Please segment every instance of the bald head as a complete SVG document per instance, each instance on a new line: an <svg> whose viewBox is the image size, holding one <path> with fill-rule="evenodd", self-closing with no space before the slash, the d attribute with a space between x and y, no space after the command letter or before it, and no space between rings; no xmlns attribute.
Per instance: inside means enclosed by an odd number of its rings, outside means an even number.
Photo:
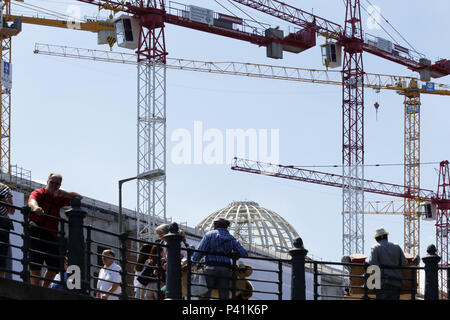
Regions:
<svg viewBox="0 0 450 320"><path fill-rule="evenodd" d="M46 189L51 193L54 193L59 190L60 187L62 182L62 177L60 174L54 173L50 173L49 177L48 177Z"/></svg>

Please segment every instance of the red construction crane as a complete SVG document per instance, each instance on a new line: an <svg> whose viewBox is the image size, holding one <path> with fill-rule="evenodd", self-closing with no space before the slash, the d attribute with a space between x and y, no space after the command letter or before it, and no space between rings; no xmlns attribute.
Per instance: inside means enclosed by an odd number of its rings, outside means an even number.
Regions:
<svg viewBox="0 0 450 320"><path fill-rule="evenodd" d="M440 165L437 193L426 189L416 189L406 186L364 179L362 183L365 192L374 193L382 195L398 197L406 199L417 199L422 202L427 202L431 204L433 212L436 209L436 245L441 258L440 267L445 268L449 268L449 254L448 249L450 242L450 222L448 218L450 211L450 180L449 161L442 161ZM287 166L260 162L237 158L234 157L231 169L233 170L276 177L281 178L342 188L345 180L345 176L300 168L292 166ZM441 293L441 297L445 297L447 290L447 271L442 269L439 274Z"/></svg>
<svg viewBox="0 0 450 320"><path fill-rule="evenodd" d="M335 187L342 187L344 177L341 175L306 169L290 165L284 165L267 163L234 157L231 168L232 170L258 174L299 181L318 184ZM429 189L417 188L412 189L408 186L366 179L363 180L364 188L365 192L373 193L388 196L407 198L413 198L417 192L420 202L429 202L435 204L437 209L446 210L450 209L450 199L449 195L450 191L449 165L449 161L441 161L440 166L439 183L437 192Z"/></svg>

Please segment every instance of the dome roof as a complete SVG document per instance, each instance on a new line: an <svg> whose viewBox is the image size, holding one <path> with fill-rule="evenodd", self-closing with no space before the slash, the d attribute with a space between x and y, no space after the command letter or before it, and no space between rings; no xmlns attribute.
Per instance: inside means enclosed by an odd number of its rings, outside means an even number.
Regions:
<svg viewBox="0 0 450 320"><path fill-rule="evenodd" d="M283 218L273 211L260 207L258 203L254 202L245 201L243 202L232 202L226 207L215 212L210 215L197 225L197 228L205 232L207 232L213 229L213 222L216 218L223 217L230 221L230 226L228 229L241 243L251 245L258 245L271 250L286 252L293 248L293 240L299 236L294 228Z"/></svg>

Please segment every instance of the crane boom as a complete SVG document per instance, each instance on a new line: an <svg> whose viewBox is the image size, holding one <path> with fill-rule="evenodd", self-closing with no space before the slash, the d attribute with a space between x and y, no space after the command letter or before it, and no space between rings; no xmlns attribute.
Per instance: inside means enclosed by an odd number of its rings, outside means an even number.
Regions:
<svg viewBox="0 0 450 320"><path fill-rule="evenodd" d="M246 172L294 180L330 186L342 188L342 184L343 176L341 175L322 172L300 168L292 166L288 166L266 163L239 158L234 158L231 169L233 170ZM412 190L407 187L401 185L371 180L364 179L362 180L364 191L384 195L405 198L414 198L413 191L418 194L417 198L421 201L430 201L436 198L435 191L424 189L418 189Z"/></svg>
<svg viewBox="0 0 450 320"><path fill-rule="evenodd" d="M74 29L93 32L97 33L101 31L114 31L115 29L114 24L110 22L106 21L91 21L75 23L72 21L56 19L41 18L37 17L10 15L5 15L4 18L7 21L13 21L20 18L22 23L37 25L64 28Z"/></svg>
<svg viewBox="0 0 450 320"><path fill-rule="evenodd" d="M217 26L215 22L219 16L215 12L215 20L211 23L205 23L189 19L185 17L185 13L189 10L188 6L182 5L178 7L169 7L164 15L164 21L171 24L196 30L210 33L248 42L260 46L267 46L272 43L278 43L282 45L285 51L297 53L312 47L316 45L314 33L306 34L301 34L292 33L282 39L277 39L266 35L266 30L270 29L270 26L259 23L255 24L250 21L243 19L239 25L234 23L225 27L220 22ZM261 26L265 26L264 30Z"/></svg>
<svg viewBox="0 0 450 320"><path fill-rule="evenodd" d="M395 201L366 201L364 206L365 206L363 214L368 215L366 214L387 215L403 215L404 213L404 204L399 204Z"/></svg>
<svg viewBox="0 0 450 320"><path fill-rule="evenodd" d="M266 35L266 31L271 28L268 24L256 23L243 19L239 24L233 23L225 25L219 22L220 18L218 14L214 13L213 20L208 22L190 19L187 15L189 8L188 6L176 3L170 3L169 7L160 8L135 6L131 3L122 3L118 1L82 0L77 1L93 4L105 9L125 12L140 18L143 25L150 26L162 26L166 23L201 31L248 42L260 46L267 46L273 43L279 44L283 46L283 50L295 53L299 53L316 45L316 39L313 31L299 32L292 33L284 37L280 38L270 35ZM267 28L260 28L264 26Z"/></svg>
<svg viewBox="0 0 450 320"><path fill-rule="evenodd" d="M304 28L312 28L318 33L337 40L339 39L339 35L343 33L343 28L338 24L322 18L320 17L282 2L274 0L231 0L233 1L270 15Z"/></svg>
<svg viewBox="0 0 450 320"><path fill-rule="evenodd" d="M335 40L342 45L348 45L352 38L346 35L342 27L338 24L309 13L303 10L295 8L285 3L275 0L231 0L236 2L301 27L305 30L312 29L324 36ZM392 50L383 48L373 41L366 37L361 45L362 50L404 66L416 72L420 72L426 69L430 71L430 77L437 78L450 74L450 60L444 59L438 60L433 64L422 56L418 57L414 57L412 52L405 48L398 48L401 50Z"/></svg>
<svg viewBox="0 0 450 320"><path fill-rule="evenodd" d="M342 85L342 72L340 71L311 69L239 62L217 62L172 58L167 58L167 68L180 70L210 73L242 76L312 83L336 85ZM450 85L439 83L433 83L434 90L427 89L426 84L415 77L370 73L364 73L364 88L388 90L395 91L402 94L410 89L410 84L413 83L416 90L420 93L425 94L450 96ZM107 62L136 65L136 55L130 53L88 49L65 46L36 43L34 53L39 54L88 60Z"/></svg>
<svg viewBox="0 0 450 320"><path fill-rule="evenodd" d="M341 39L344 32L344 30L341 25L322 18L282 2L275 0L231 0L233 1L280 19L306 29L313 29L320 34L324 35L329 38L337 40Z"/></svg>

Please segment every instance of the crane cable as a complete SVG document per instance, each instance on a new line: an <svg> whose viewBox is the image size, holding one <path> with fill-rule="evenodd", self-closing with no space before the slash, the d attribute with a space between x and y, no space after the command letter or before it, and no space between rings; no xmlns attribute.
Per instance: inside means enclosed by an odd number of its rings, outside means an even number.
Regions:
<svg viewBox="0 0 450 320"><path fill-rule="evenodd" d="M229 13L233 16L236 17L237 17L234 13L219 2L216 0L214 0L215 2Z"/></svg>
<svg viewBox="0 0 450 320"><path fill-rule="evenodd" d="M374 6L369 0L365 0L371 7L375 9L383 20L399 35L410 47L413 51L419 54L420 54L413 46L413 45L409 43L407 39L403 37L401 33L386 19L378 9L378 7ZM366 11L367 13L367 10L368 9L364 8ZM386 33L388 32L385 29ZM377 23L379 26L378 22ZM398 44L396 41L395 42ZM381 28L381 25L380 26Z"/></svg>
<svg viewBox="0 0 450 320"><path fill-rule="evenodd" d="M68 15L64 14L51 10L40 7L35 5L29 4L20 4L16 2L13 2L14 5L36 12L52 16L63 19L67 19L68 18L73 19L73 17Z"/></svg>
<svg viewBox="0 0 450 320"><path fill-rule="evenodd" d="M328 168L332 167L336 168L344 166L342 165L308 165L304 166L294 165L291 167L298 168L310 168L317 167L317 168L321 167L325 168L328 167ZM366 164L360 166L367 167L379 167L398 166L404 166L404 163L391 163L389 164L370 164L366 165ZM419 165L431 165L440 164L440 162L421 162L423 163L419 163Z"/></svg>
<svg viewBox="0 0 450 320"><path fill-rule="evenodd" d="M265 26L261 23L256 20L242 9L240 8L234 3L229 0L227 0L229 3L235 7L244 14L248 17L254 22L258 24L263 28L265 29L267 27ZM218 2L216 0L214 1Z"/></svg>
<svg viewBox="0 0 450 320"><path fill-rule="evenodd" d="M368 0L366 0L369 4L371 6L377 10L377 11L384 20L396 33L400 35L400 36L410 47L413 51L422 57L424 57L425 56L421 53L420 53L405 39L396 29L380 12L377 7L373 6L371 2ZM400 45L396 39L380 24L376 21L375 21L380 28L390 37L395 44ZM360 2L361 7L366 11L366 13L370 15L367 8L362 4ZM346 5L346 0L342 0L342 1L345 7Z"/></svg>

